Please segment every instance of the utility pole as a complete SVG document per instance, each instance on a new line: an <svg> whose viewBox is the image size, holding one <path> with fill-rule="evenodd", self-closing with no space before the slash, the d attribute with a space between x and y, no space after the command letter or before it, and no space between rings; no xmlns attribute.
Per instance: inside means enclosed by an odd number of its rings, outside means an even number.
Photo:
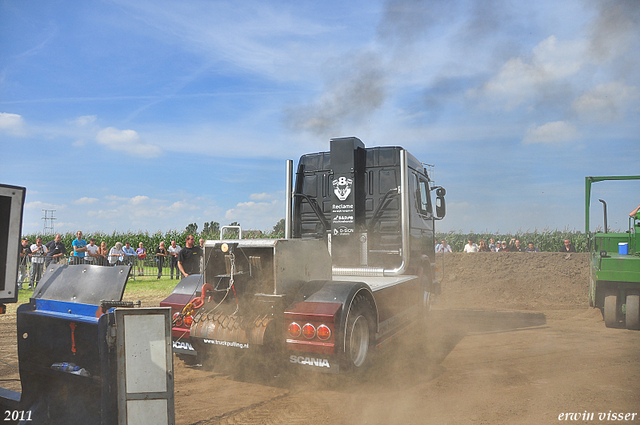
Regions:
<svg viewBox="0 0 640 425"><path fill-rule="evenodd" d="M44 224L43 233L46 234L53 234L54 232L54 221L56 220L55 215L55 211L57 210L51 210L43 209L43 215L45 215L41 218L44 220Z"/></svg>

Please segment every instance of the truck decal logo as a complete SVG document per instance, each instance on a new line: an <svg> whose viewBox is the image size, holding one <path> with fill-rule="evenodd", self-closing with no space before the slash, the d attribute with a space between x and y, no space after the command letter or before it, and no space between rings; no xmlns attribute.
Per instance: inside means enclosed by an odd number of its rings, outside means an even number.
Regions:
<svg viewBox="0 0 640 425"><path fill-rule="evenodd" d="M341 227L336 228L333 230L333 234L337 236L345 235L350 233L354 233L354 229L343 226L339 226Z"/></svg>
<svg viewBox="0 0 640 425"><path fill-rule="evenodd" d="M195 350L190 343L182 341L173 341L173 345L172 343L174 349L183 349L192 351L196 351Z"/></svg>
<svg viewBox="0 0 640 425"><path fill-rule="evenodd" d="M208 344L219 345L229 347L239 348L244 349L248 349L250 344L246 343L241 343L233 341L224 341L207 339L203 339L203 342Z"/></svg>
<svg viewBox="0 0 640 425"><path fill-rule="evenodd" d="M348 179L343 176L333 181L334 193L340 201L345 201L351 193L352 179Z"/></svg>
<svg viewBox="0 0 640 425"><path fill-rule="evenodd" d="M290 358L290 362L305 365L330 368L331 367L327 359L321 359L301 356L291 355Z"/></svg>

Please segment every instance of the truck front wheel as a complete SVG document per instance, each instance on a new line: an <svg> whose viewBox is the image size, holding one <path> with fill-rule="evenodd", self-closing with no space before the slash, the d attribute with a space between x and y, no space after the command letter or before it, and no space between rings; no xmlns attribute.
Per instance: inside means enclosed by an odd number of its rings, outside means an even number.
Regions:
<svg viewBox="0 0 640 425"><path fill-rule="evenodd" d="M373 329L373 309L368 299L364 296L358 295L354 300L349 311L349 316L347 321L345 339L345 351L344 362L347 369L352 371L363 370L369 363Z"/></svg>

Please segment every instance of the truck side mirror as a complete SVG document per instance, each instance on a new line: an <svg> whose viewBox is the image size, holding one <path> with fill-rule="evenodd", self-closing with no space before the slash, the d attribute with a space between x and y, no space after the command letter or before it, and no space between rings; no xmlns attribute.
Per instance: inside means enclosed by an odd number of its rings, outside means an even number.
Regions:
<svg viewBox="0 0 640 425"><path fill-rule="evenodd" d="M436 215L438 219L444 218L446 214L446 204L445 200L446 190L441 187L436 187Z"/></svg>
<svg viewBox="0 0 640 425"><path fill-rule="evenodd" d="M436 216L440 219L444 218L446 214L446 204L444 196L440 196L436 197Z"/></svg>

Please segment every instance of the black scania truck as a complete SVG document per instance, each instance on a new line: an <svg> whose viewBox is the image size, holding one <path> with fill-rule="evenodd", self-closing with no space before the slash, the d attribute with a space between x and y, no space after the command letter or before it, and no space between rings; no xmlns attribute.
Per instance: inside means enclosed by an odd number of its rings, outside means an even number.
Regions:
<svg viewBox="0 0 640 425"><path fill-rule="evenodd" d="M214 362L249 353L279 359L293 367L304 367L323 372L354 371L365 369L371 358L370 352L410 325L424 326L432 303L441 290L435 262L435 222L445 216L445 190L433 183L423 164L401 147L366 147L357 137L331 139L329 151L302 155L293 181L293 161L287 161L287 189L286 234L284 239L229 239L205 241L203 275L192 275L181 281L171 295L161 305L172 307L174 312L174 351L188 361L200 356Z"/></svg>

